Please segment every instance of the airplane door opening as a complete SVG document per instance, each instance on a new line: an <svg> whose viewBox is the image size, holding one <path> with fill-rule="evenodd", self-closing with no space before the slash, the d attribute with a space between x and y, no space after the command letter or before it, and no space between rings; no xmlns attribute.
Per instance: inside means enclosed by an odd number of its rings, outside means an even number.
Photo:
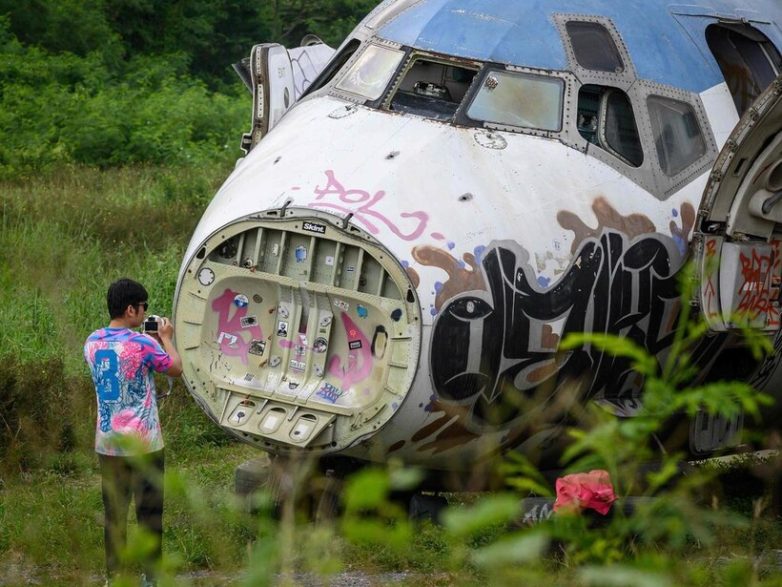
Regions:
<svg viewBox="0 0 782 587"><path fill-rule="evenodd" d="M747 24L731 23L710 24L706 29L706 38L708 45L716 60L724 77L740 116L749 108L754 101L782 71L782 58L778 50L762 32Z"/></svg>

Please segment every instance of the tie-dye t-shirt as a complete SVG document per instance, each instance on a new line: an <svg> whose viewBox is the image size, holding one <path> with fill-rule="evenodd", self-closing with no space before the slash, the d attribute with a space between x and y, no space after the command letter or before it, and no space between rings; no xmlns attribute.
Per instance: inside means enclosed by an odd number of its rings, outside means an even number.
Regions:
<svg viewBox="0 0 782 587"><path fill-rule="evenodd" d="M92 333L85 342L84 357L91 370L96 390L98 410L95 447L96 452L105 455L118 456L157 451L164 447L158 412L153 371L166 372L173 361L153 337L124 328L102 328Z"/></svg>

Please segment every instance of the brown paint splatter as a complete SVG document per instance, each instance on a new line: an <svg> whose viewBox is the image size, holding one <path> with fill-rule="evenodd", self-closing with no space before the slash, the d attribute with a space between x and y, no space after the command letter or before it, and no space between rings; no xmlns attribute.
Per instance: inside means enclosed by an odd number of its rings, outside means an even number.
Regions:
<svg viewBox="0 0 782 587"><path fill-rule="evenodd" d="M431 450L436 454L467 443L481 436L468 430L458 422L456 422L443 430L433 441L422 446L420 450L424 451Z"/></svg>
<svg viewBox="0 0 782 587"><path fill-rule="evenodd" d="M432 405L432 412L443 412L442 416L422 428L412 436L412 441L416 442L425 439L439 431L436 437L431 441L416 448L419 452L431 450L436 454L467 443L481 436L467 428L470 411L463 406L450 406L435 400Z"/></svg>
<svg viewBox="0 0 782 587"><path fill-rule="evenodd" d="M577 215L568 211L560 211L557 215L558 222L565 229L574 232L575 237L571 246L571 253L575 253L582 242L590 237L598 238L605 229L613 229L625 234L632 239L638 235L656 232L655 224L644 214L632 214L624 216L611 206L605 198L599 197L593 202L592 209L598 220L597 228L591 228Z"/></svg>
<svg viewBox="0 0 782 587"><path fill-rule="evenodd" d="M470 253L465 253L462 258L469 268L460 266L460 262L445 250L431 245L413 247L412 254L413 258L419 263L426 266L438 267L447 273L448 279L444 281L442 289L437 293L435 301L435 308L439 311L446 301L465 291L485 290L486 288L481 271L474 255Z"/></svg>
<svg viewBox="0 0 782 587"><path fill-rule="evenodd" d="M669 225L671 235L675 238L679 238L684 246L688 243L690 233L694 227L696 219L696 213L694 207L690 204L686 202L680 207L681 229L672 219Z"/></svg>
<svg viewBox="0 0 782 587"><path fill-rule="evenodd" d="M559 347L560 336L553 332L553 328L549 325L544 325L541 338L541 347L555 350Z"/></svg>
<svg viewBox="0 0 782 587"><path fill-rule="evenodd" d="M436 420L428 424L422 428L412 436L411 440L416 442L426 438L445 425L451 418L447 413ZM442 411L441 409L436 411Z"/></svg>
<svg viewBox="0 0 782 587"><path fill-rule="evenodd" d="M539 383L556 373L559 369L559 363L553 359L547 363L531 371L527 376L527 380L532 383Z"/></svg>
<svg viewBox="0 0 782 587"><path fill-rule="evenodd" d="M411 267L406 267L405 269L408 276L414 288L417 289L420 283L420 277L415 269Z"/></svg>
<svg viewBox="0 0 782 587"><path fill-rule="evenodd" d="M405 440L401 440L389 446L388 452L389 454L396 451L401 449L406 443L406 441Z"/></svg>
<svg viewBox="0 0 782 587"><path fill-rule="evenodd" d="M549 359L540 361L538 366L531 370L526 377L527 383L534 384L538 384L542 382L559 371L571 356L571 353L558 353Z"/></svg>

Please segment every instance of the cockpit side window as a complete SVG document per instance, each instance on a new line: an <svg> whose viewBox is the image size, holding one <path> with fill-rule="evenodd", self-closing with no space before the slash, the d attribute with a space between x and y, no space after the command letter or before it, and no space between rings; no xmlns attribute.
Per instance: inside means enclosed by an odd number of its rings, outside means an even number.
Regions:
<svg viewBox="0 0 782 587"><path fill-rule="evenodd" d="M349 92L363 97L371 101L377 100L381 97L403 58L405 53L399 50L370 44L363 53L347 70L336 86L337 89Z"/></svg>
<svg viewBox="0 0 782 587"><path fill-rule="evenodd" d="M743 114L768 85L777 77L782 69L782 59L778 50L761 31L746 24L721 23L709 25L706 29L706 40L724 76L739 114Z"/></svg>
<svg viewBox="0 0 782 587"><path fill-rule="evenodd" d="M416 58L405 75L388 104L390 110L409 113L438 120L452 120L475 76L478 71L457 65L423 58Z"/></svg>
<svg viewBox="0 0 782 587"><path fill-rule="evenodd" d="M650 95L647 99L655 145L661 169L668 176L674 176L699 159L706 153L706 144L695 113L693 109L689 104L660 96Z"/></svg>
<svg viewBox="0 0 782 587"><path fill-rule="evenodd" d="M360 46L360 41L356 39L351 39L339 53L330 61L313 82L303 95L302 97L306 96L314 92L328 84L349 60Z"/></svg>
<svg viewBox="0 0 782 587"><path fill-rule="evenodd" d="M577 116L577 128L580 135L588 142L598 146L614 155L625 163L637 168L643 163L644 157L635 117L630 100L626 93L617 88L591 84L582 86L579 92Z"/></svg>
<svg viewBox="0 0 782 587"><path fill-rule="evenodd" d="M481 85L466 112L466 116L472 120L504 125L553 131L559 131L562 126L562 115L564 88L565 84L562 79L494 69L490 69L484 77Z"/></svg>
<svg viewBox="0 0 782 587"><path fill-rule="evenodd" d="M620 54L609 32L602 24L595 22L567 21L565 26L577 63L582 67L589 70L620 73L624 70L624 65Z"/></svg>

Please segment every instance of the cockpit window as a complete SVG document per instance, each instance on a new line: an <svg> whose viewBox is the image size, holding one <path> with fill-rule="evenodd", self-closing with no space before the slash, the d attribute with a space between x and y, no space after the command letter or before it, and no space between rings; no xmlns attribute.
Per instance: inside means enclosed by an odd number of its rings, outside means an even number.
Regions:
<svg viewBox="0 0 782 587"><path fill-rule="evenodd" d="M389 105L390 110L403 112L440 120L452 120L476 73L475 70L455 65L422 58L418 58L414 62L401 82Z"/></svg>
<svg viewBox="0 0 782 587"><path fill-rule="evenodd" d="M313 93L328 84L340 70L350 59L356 51L361 45L360 41L356 39L351 39L336 56L335 55L309 87L304 93L302 97L306 96Z"/></svg>
<svg viewBox="0 0 782 587"><path fill-rule="evenodd" d="M581 67L591 70L619 73L625 69L619 52L608 30L601 24L594 22L568 21L565 26L575 55L576 60Z"/></svg>
<svg viewBox="0 0 782 587"><path fill-rule="evenodd" d="M712 24L706 28L706 40L722 72L740 115L744 113L768 85L779 75L782 68L782 59L777 49L763 33L747 24Z"/></svg>
<svg viewBox="0 0 782 587"><path fill-rule="evenodd" d="M373 45L369 45L364 52L353 64L337 84L338 89L362 96L373 101L381 97L387 85L404 56L404 51Z"/></svg>
<svg viewBox="0 0 782 587"><path fill-rule="evenodd" d="M667 98L651 95L647 100L656 149L661 168L666 175L674 176L704 155L706 151L706 144L693 108L688 104Z"/></svg>
<svg viewBox="0 0 782 587"><path fill-rule="evenodd" d="M481 87L467 110L466 115L473 120L520 127L556 131L560 130L564 88L564 82L560 79L499 70L490 70L484 78Z"/></svg>
<svg viewBox="0 0 782 587"><path fill-rule="evenodd" d="M629 97L624 92L617 88L594 85L585 85L579 90L577 121L577 128L582 137L589 142L598 146L611 153L626 163L638 168L643 162L644 157L635 117Z"/></svg>

